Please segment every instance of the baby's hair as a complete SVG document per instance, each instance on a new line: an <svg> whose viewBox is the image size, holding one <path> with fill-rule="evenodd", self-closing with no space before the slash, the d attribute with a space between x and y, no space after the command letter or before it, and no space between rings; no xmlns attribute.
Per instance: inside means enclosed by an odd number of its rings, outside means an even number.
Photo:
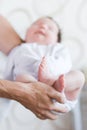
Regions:
<svg viewBox="0 0 87 130"><path fill-rule="evenodd" d="M47 18L53 20L51 21L55 22L59 30L57 37L58 36L57 42L59 42L60 43L62 39L61 36L61 30L58 24L52 17L48 16L46 16Z"/></svg>

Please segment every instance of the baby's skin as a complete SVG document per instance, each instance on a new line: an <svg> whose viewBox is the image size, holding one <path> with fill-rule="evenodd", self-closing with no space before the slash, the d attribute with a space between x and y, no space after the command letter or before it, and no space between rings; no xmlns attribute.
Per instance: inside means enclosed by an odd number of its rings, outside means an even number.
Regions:
<svg viewBox="0 0 87 130"><path fill-rule="evenodd" d="M77 71L72 71L68 73L63 75L63 74L61 75L57 78L53 77L53 76L49 70L49 68L47 64L47 60L45 56L44 58L43 56L42 61L39 67L38 76L38 80L42 82L52 86L58 91L65 94L66 98L69 100L75 100L77 99L81 89L84 83L84 78L83 74ZM74 82L72 78L74 75L78 75L75 77L77 77L76 82L74 79ZM81 81L78 81L78 76L81 76Z"/></svg>

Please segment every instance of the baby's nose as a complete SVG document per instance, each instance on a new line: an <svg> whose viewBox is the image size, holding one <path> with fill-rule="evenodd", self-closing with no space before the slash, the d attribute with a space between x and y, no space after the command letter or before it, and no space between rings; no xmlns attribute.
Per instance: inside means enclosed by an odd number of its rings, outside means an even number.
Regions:
<svg viewBox="0 0 87 130"><path fill-rule="evenodd" d="M45 24L41 24L41 26L40 27L46 30L48 29L48 26Z"/></svg>

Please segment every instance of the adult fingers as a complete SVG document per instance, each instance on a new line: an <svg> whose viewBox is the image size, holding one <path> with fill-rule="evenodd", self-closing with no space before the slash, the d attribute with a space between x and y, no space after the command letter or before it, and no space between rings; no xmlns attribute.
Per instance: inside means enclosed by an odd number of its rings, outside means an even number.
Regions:
<svg viewBox="0 0 87 130"><path fill-rule="evenodd" d="M51 113L53 112L46 110L48 111L43 112L45 113L40 114L39 113L37 117L39 117L41 119L49 119L54 120L58 118L58 115L54 114L56 113Z"/></svg>
<svg viewBox="0 0 87 130"><path fill-rule="evenodd" d="M54 99L59 102L61 103L65 103L66 101L65 96L61 93L55 90L56 89L50 89L52 90L48 91L48 96L53 99Z"/></svg>
<svg viewBox="0 0 87 130"><path fill-rule="evenodd" d="M55 102L51 107L52 111L54 111L60 113L67 113L69 111L67 107L66 108L65 104L60 104L62 103Z"/></svg>
<svg viewBox="0 0 87 130"><path fill-rule="evenodd" d="M48 119L46 117L41 114L37 114L36 116L40 119L43 120Z"/></svg>

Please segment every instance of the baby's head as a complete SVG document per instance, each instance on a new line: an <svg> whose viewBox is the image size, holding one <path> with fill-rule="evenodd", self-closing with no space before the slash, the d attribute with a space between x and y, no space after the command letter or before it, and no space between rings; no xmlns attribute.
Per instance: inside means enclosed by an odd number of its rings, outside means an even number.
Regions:
<svg viewBox="0 0 87 130"><path fill-rule="evenodd" d="M58 42L60 43L61 41L61 31L58 24L55 22L57 21L55 21L50 17L43 17L39 19L35 22L28 28L26 36L25 41L31 43L36 42L40 44L54 44Z"/></svg>

